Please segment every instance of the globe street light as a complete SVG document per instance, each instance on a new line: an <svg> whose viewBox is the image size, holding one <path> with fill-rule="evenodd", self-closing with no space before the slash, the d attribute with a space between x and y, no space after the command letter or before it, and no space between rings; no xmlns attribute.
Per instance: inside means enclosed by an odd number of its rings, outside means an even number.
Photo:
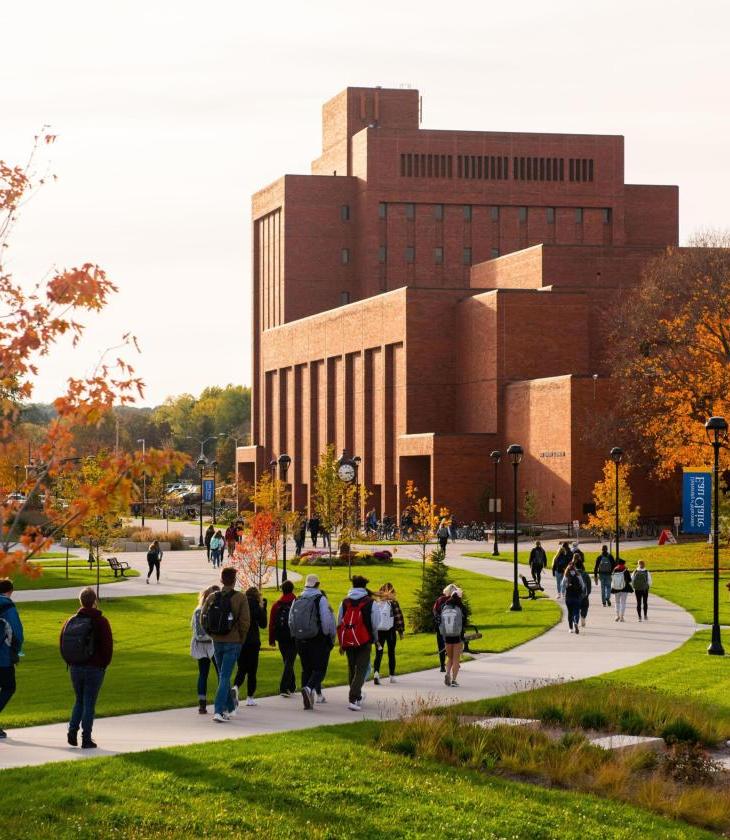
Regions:
<svg viewBox="0 0 730 840"><path fill-rule="evenodd" d="M618 564L620 557L619 551L620 543L620 537L619 530L620 526L619 519L619 466L623 458L623 450L618 447L613 447L610 452L610 458L615 462L615 534L616 556L616 561Z"/></svg>
<svg viewBox="0 0 730 840"><path fill-rule="evenodd" d="M286 518L282 515L282 530L283 534L282 547L282 582L287 581L287 537ZM283 454L279 456L278 463L280 470L280 478L286 490L287 482L287 475L292 459L288 454Z"/></svg>
<svg viewBox="0 0 730 840"><path fill-rule="evenodd" d="M203 490L204 470L207 463L206 458L202 456L197 460L197 465L199 469L200 492L199 515L199 547L204 547L203 532Z"/></svg>
<svg viewBox="0 0 730 840"><path fill-rule="evenodd" d="M494 450L489 454L494 466L494 542L492 556L499 556L498 539L498 499L499 495L498 490L498 466L501 460L502 454L500 450Z"/></svg>
<svg viewBox="0 0 730 840"><path fill-rule="evenodd" d="M522 611L519 597L518 584L518 467L523 457L524 451L520 445L513 444L508 447L507 452L513 467L514 487L514 493L513 502L514 508L513 579L513 602L510 611Z"/></svg>
<svg viewBox="0 0 730 840"><path fill-rule="evenodd" d="M724 651L721 641L721 636L719 620L719 451L722 445L727 441L728 433L728 424L724 417L714 416L707 420L705 426L708 439L714 451L713 489L713 619L711 643L707 650L709 655L724 655Z"/></svg>

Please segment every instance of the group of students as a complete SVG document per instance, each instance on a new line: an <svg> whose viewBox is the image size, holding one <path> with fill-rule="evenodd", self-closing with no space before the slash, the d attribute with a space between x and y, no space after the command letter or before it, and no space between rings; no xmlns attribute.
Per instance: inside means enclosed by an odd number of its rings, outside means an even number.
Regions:
<svg viewBox="0 0 730 840"><path fill-rule="evenodd" d="M293 537L295 544L295 555L299 556L305 547L306 535L309 531L312 546L316 548L318 538L321 537L321 544L323 548L331 546L331 537L329 532L321 523L320 519L316 516L309 518L305 516L300 519L294 530Z"/></svg>
<svg viewBox="0 0 730 840"><path fill-rule="evenodd" d="M593 572L593 583L600 586L602 606L611 608L613 595L616 613L615 622L624 622L628 596L633 592L636 598L636 608L639 622L648 620L648 597L652 582L652 577L643 560L639 560L636 569L631 573L622 558L614 558L604 544L596 559ZM592 585L590 576L585 569L585 558L577 542L572 543L562 542L553 560L551 570L556 582L558 600L564 597L568 615L569 632L579 634L579 627L585 627ZM530 553L529 564L534 579L540 584L542 572L547 567L547 557L539 539Z"/></svg>
<svg viewBox="0 0 730 840"><path fill-rule="evenodd" d="M372 673L374 685L380 685L382 662L387 651L389 682L396 683L396 640L404 638L405 620L392 583L384 583L376 593L368 589L368 580L360 575L353 576L350 589L335 614L316 574L308 574L300 596L295 596L293 583L289 580L282 582L281 593L267 617L267 602L254 586L243 593L235 590L236 570L225 566L221 572L221 586L211 586L202 592L191 619L192 635L189 654L198 662L198 697L200 714L207 714L207 682L212 665L219 679L215 695L213 721L223 723L235 714L243 694L241 689L246 681L246 706L255 706L256 676L261 645L260 630L268 627L269 646L278 648L283 662L279 690L281 696L289 698L296 693L295 663L298 656L301 663L301 695L304 709L309 710L326 701L322 688L335 644L348 662L348 710L360 711L365 695L362 687ZM467 616L461 589L450 583L434 604L433 612L440 662L446 685L456 686Z"/></svg>
<svg viewBox="0 0 730 840"><path fill-rule="evenodd" d="M235 549L236 543L240 541L243 529L241 522L234 522L227 527L225 533L220 529L216 529L211 523L208 527L204 536L204 542L208 562L211 562L214 568L221 567L226 551L228 558L232 557Z"/></svg>

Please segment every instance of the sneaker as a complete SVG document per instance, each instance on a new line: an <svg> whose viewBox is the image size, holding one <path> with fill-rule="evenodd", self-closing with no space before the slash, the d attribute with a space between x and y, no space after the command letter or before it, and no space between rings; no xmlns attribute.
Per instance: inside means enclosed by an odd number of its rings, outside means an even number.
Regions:
<svg viewBox="0 0 730 840"><path fill-rule="evenodd" d="M359 703L355 702L350 702L347 707L349 710L354 711L361 711L361 707Z"/></svg>
<svg viewBox="0 0 730 840"><path fill-rule="evenodd" d="M440 671L441 673L445 673L446 671L445 665L441 665L440 667Z"/></svg>
<svg viewBox="0 0 730 840"><path fill-rule="evenodd" d="M454 679L452 679L451 682L451 687L459 687L459 683Z"/></svg>
<svg viewBox="0 0 730 840"><path fill-rule="evenodd" d="M239 690L237 686L233 685L231 688L231 694L233 699L234 707L237 708L239 704Z"/></svg>
<svg viewBox="0 0 730 840"><path fill-rule="evenodd" d="M619 622L620 620L620 616L617 615L615 619L615 622Z"/></svg>
<svg viewBox="0 0 730 840"><path fill-rule="evenodd" d="M82 749L97 749L97 744L90 738L83 738L81 746Z"/></svg>
<svg viewBox="0 0 730 840"><path fill-rule="evenodd" d="M579 634L580 631L578 625L576 625L575 628L575 633L576 635Z"/></svg>
<svg viewBox="0 0 730 840"><path fill-rule="evenodd" d="M149 586L150 580L149 582L149 578L146 579L146 584L148 584Z"/></svg>
<svg viewBox="0 0 730 840"><path fill-rule="evenodd" d="M621 616L620 619L621 622L624 622L625 618L624 620L624 616Z"/></svg>
<svg viewBox="0 0 730 840"><path fill-rule="evenodd" d="M585 617L581 617L581 619L580 623L582 627L585 627L586 625L586 621Z"/></svg>
<svg viewBox="0 0 730 840"><path fill-rule="evenodd" d="M0 739L4 739L7 738L7 734L5 730L0 729Z"/></svg>
<svg viewBox="0 0 730 840"><path fill-rule="evenodd" d="M451 684L451 679L449 674L447 673L444 678L444 682L446 686L450 686Z"/></svg>
<svg viewBox="0 0 730 840"><path fill-rule="evenodd" d="M638 621L641 622L642 620L641 615L638 616Z"/></svg>
<svg viewBox="0 0 730 840"><path fill-rule="evenodd" d="M610 598L607 602L607 606L611 607L611 603Z"/></svg>
<svg viewBox="0 0 730 840"><path fill-rule="evenodd" d="M235 717L237 714L237 709L233 709L228 711L226 714L228 719Z"/></svg>
<svg viewBox="0 0 730 840"><path fill-rule="evenodd" d="M391 684L393 684L397 682L397 680L395 676L391 675L389 680Z"/></svg>
<svg viewBox="0 0 730 840"><path fill-rule="evenodd" d="M304 708L306 710L312 710L312 703L311 690L305 685L301 690Z"/></svg>
<svg viewBox="0 0 730 840"><path fill-rule="evenodd" d="M366 692L362 691L357 701L358 705L362 705L364 702L366 698Z"/></svg>
<svg viewBox="0 0 730 840"><path fill-rule="evenodd" d="M258 705L256 701L253 697L248 697L246 701L246 706L250 707L251 706L256 706Z"/></svg>
<svg viewBox="0 0 730 840"><path fill-rule="evenodd" d="M321 693L316 694L316 698L315 702L319 704L323 704L327 702L325 696Z"/></svg>
<svg viewBox="0 0 730 840"><path fill-rule="evenodd" d="M380 678L379 674L376 670L373 675L373 681L375 685L380 685Z"/></svg>
<svg viewBox="0 0 730 840"><path fill-rule="evenodd" d="M69 730L67 733L67 740L68 744L75 747L78 746L78 733L74 731Z"/></svg>
<svg viewBox="0 0 730 840"><path fill-rule="evenodd" d="M648 622L648 617L645 615L643 619L644 622Z"/></svg>
<svg viewBox="0 0 730 840"><path fill-rule="evenodd" d="M574 631L572 626L570 626L569 628L569 632L571 635Z"/></svg>
<svg viewBox="0 0 730 840"><path fill-rule="evenodd" d="M281 698L282 697L287 698L291 697L291 695L292 693L288 691L284 691L280 693Z"/></svg>
<svg viewBox="0 0 730 840"><path fill-rule="evenodd" d="M229 718L227 714L223 713L214 713L212 720L217 723L221 723L228 722Z"/></svg>

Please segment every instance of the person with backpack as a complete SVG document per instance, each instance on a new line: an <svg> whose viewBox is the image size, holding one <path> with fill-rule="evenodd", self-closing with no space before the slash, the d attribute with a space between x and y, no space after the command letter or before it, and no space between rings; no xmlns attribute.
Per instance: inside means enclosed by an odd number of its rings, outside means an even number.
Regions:
<svg viewBox="0 0 730 840"><path fill-rule="evenodd" d="M21 655L24 636L22 623L15 605L12 599L14 588L12 581L4 577L0 582L0 714L4 709L16 691L15 666L18 662ZM0 739L7 738L7 733L0 727Z"/></svg>
<svg viewBox="0 0 730 840"><path fill-rule="evenodd" d="M567 542L563 542L560 546L552 562L552 573L556 581L557 595L557 599L560 599L563 591L563 577L572 557L570 549Z"/></svg>
<svg viewBox="0 0 730 840"><path fill-rule="evenodd" d="M446 519L442 517L436 533L441 551L445 554L449 537L449 530Z"/></svg>
<svg viewBox="0 0 730 840"><path fill-rule="evenodd" d="M149 545L147 553L148 571L146 582L148 585L152 574L155 570L157 582L159 585L160 575L160 565L163 554L158 540L155 540Z"/></svg>
<svg viewBox="0 0 730 840"><path fill-rule="evenodd" d="M209 563L211 560L211 543L213 538L215 534L215 530L214 525L210 524L207 529L204 536L204 544L206 549L207 559Z"/></svg>
<svg viewBox="0 0 730 840"><path fill-rule="evenodd" d="M398 635L402 641L405 631L405 624L403 614L396 597L396 592L392 583L385 583L380 588L378 594L380 600L376 600L372 608L377 614L377 641L373 669L373 679L375 686L380 684L380 669L385 645L387 645L390 682L395 684L396 660L395 652Z"/></svg>
<svg viewBox="0 0 730 840"><path fill-rule="evenodd" d="M446 662L444 682L448 686L458 687L457 678L460 666L460 657L463 649L464 633L468 616L466 607L462 600L463 596L462 590L453 584L445 588L443 597L438 599L434 608L435 617L438 621L439 635L443 639L446 658Z"/></svg>
<svg viewBox="0 0 730 840"><path fill-rule="evenodd" d="M648 621L647 613L648 607L648 598L649 590L652 584L651 574L645 565L645 561L639 559L637 569L632 573L631 583L636 597L638 618L641 623L642 619L642 605L643 607L643 621Z"/></svg>
<svg viewBox="0 0 730 840"><path fill-rule="evenodd" d="M615 622L623 622L627 602L628 594L633 591L631 583L631 576L622 559L617 557L611 581L611 590L615 597L616 613Z"/></svg>
<svg viewBox="0 0 730 840"><path fill-rule="evenodd" d="M602 606L611 606L611 579L614 568L616 564L613 557L608 551L607 545L603 545L601 551L596 560L594 568L594 581L597 586L600 579L601 592Z"/></svg>
<svg viewBox="0 0 730 840"><path fill-rule="evenodd" d="M238 665L233 687L234 699L238 704L239 689L247 677L247 695L246 706L257 706L254 697L257 685L257 674L261 644L259 630L267 628L267 602L256 587L249 587L246 592L251 620L247 635L238 658Z"/></svg>
<svg viewBox="0 0 730 840"><path fill-rule="evenodd" d="M289 629L302 665L302 686L301 693L305 710L313 710L316 694L318 701L322 694L322 683L325 678L330 654L335 639L335 624L333 615L325 594L321 592L319 579L316 574L309 574L305 580L305 587L299 597L294 600L289 611Z"/></svg>
<svg viewBox="0 0 730 840"><path fill-rule="evenodd" d="M289 629L289 617L291 606L296 598L294 594L294 584L290 579L281 583L282 596L272 605L269 620L269 646L274 647L278 644L283 663L283 669L279 688L281 697L289 697L296 692L296 681L294 669L297 654L296 645Z"/></svg>
<svg viewBox="0 0 730 840"><path fill-rule="evenodd" d="M578 559L574 564L582 579L585 589L584 595L580 605L580 621L581 627L585 627L590 604L589 599L592 589L590 575L586 572L584 560Z"/></svg>
<svg viewBox="0 0 730 840"><path fill-rule="evenodd" d="M242 593L235 590L236 568L228 566L221 570L221 590L210 594L203 605L201 613L201 622L203 627L213 640L214 654L217 666L219 678L218 688L215 696L213 721L220 723L227 722L236 709L236 700L229 684L251 622L247 597Z"/></svg>
<svg viewBox="0 0 730 840"><path fill-rule="evenodd" d="M220 568L222 564L225 545L225 540L220 529L215 532L210 544L212 562L214 568Z"/></svg>
<svg viewBox="0 0 730 840"><path fill-rule="evenodd" d="M337 620L337 632L340 650L346 654L348 663L348 681L349 685L348 708L352 711L360 711L363 698L362 689L370 664L370 656L373 642L377 637L378 625L374 622L378 619L373 613L373 599L367 588L368 580L359 574L352 577L352 586L339 608Z"/></svg>
<svg viewBox="0 0 730 840"><path fill-rule="evenodd" d="M306 518L302 518L299 522L294 530L295 554L296 558L300 556L305 544L306 536L306 525L307 523Z"/></svg>
<svg viewBox="0 0 730 840"><path fill-rule="evenodd" d="M312 546L316 548L317 544L317 538L320 531L320 521L318 517L314 516L309 519L308 524L308 530L309 530L312 543Z"/></svg>
<svg viewBox="0 0 730 840"><path fill-rule="evenodd" d="M534 580L539 584L541 583L541 575L543 570L547 565L547 558L546 553L539 540L537 540L529 555L529 564L531 573Z"/></svg>
<svg viewBox="0 0 730 840"><path fill-rule="evenodd" d="M562 590L564 597L568 615L569 632L579 634L580 609L583 599L586 594L586 588L582 577L579 571L576 567L575 563L571 562L566 569L562 581Z"/></svg>
<svg viewBox="0 0 730 840"><path fill-rule="evenodd" d="M227 528L224 536L227 553L227 557L231 558L233 555L236 543L236 527L234 523L231 523Z"/></svg>
<svg viewBox="0 0 730 840"><path fill-rule="evenodd" d="M202 626L201 614L203 605L210 595L221 590L217 584L208 587L200 593L197 606L192 614L191 623L192 635L190 647L190 655L198 662L198 679L197 688L199 707L199 714L207 714L207 684L211 663L217 672L217 667L214 656L213 640Z"/></svg>
<svg viewBox="0 0 730 840"><path fill-rule="evenodd" d="M77 613L65 622L60 635L60 651L62 657L69 667L70 678L75 694L75 702L68 725L67 740L70 746L78 746L78 732L80 726L82 731L81 749L93 749L98 747L92 738L96 702L105 676L106 669L111 662L113 653L113 638L110 624L97 607L96 591L90 586L81 591L79 598L81 606Z"/></svg>
<svg viewBox="0 0 730 840"><path fill-rule="evenodd" d="M455 584L447 584L440 596L438 597L433 606L432 611L438 653L441 673L446 673L446 646L440 631L440 614L441 608L446 601L457 588Z"/></svg>

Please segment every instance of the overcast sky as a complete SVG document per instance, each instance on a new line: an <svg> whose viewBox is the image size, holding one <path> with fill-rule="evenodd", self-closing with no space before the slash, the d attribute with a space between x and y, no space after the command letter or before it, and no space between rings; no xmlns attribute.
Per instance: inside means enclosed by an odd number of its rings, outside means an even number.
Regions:
<svg viewBox="0 0 730 840"><path fill-rule="evenodd" d="M54 265L67 266L91 259L105 267L120 291L110 308L91 321L83 347L72 353L62 346L43 366L35 399L52 400L66 376L90 370L99 353L127 329L138 335L143 353L135 361L147 384L146 403L155 405L171 393L197 392L208 384L250 383L250 194L285 173L305 173L319 152L321 103L348 85L412 86L422 92L424 128L624 134L627 182L679 184L681 239L702 225L730 227L730 121L728 107L730 5L724 0L620 0L599 5L579 0L524 0L520 3L463 2L277 2L130 0L119 2L38 0L4 5L0 75L0 159L22 162L39 127L49 122L60 139L51 149L57 181L29 204L12 243L11 264L16 276L35 281Z"/></svg>

